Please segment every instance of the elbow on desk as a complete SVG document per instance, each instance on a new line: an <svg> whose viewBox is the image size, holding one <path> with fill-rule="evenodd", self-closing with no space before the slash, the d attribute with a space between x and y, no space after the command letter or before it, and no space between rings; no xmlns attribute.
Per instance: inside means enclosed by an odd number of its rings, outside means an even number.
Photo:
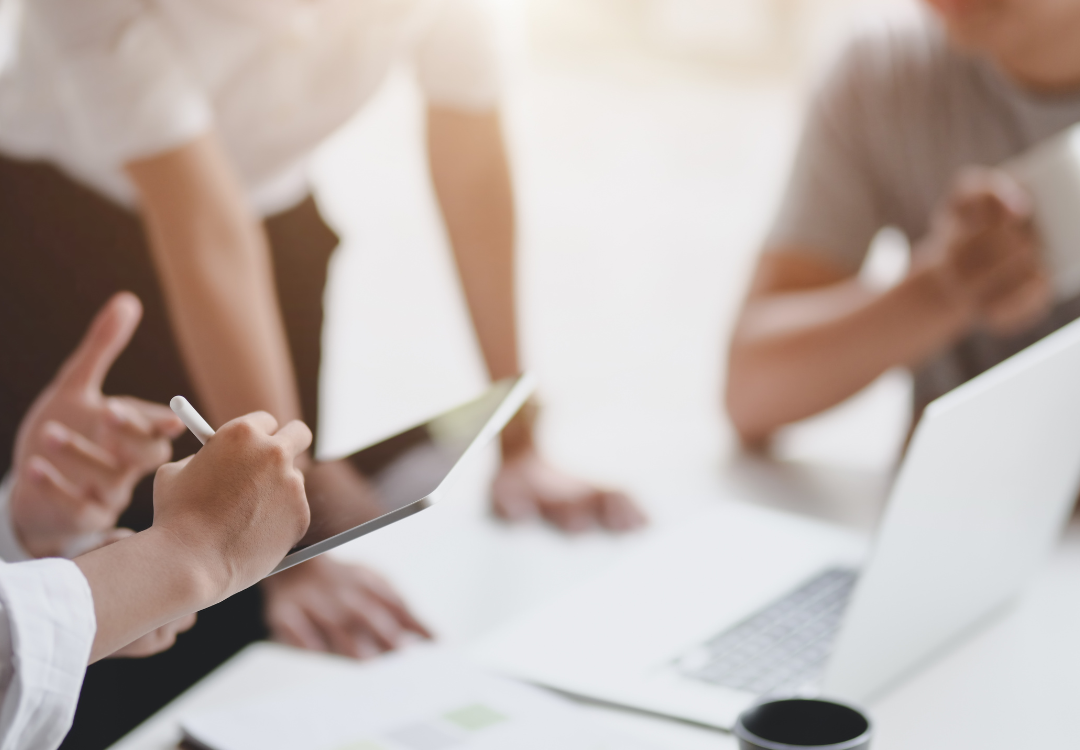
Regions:
<svg viewBox="0 0 1080 750"><path fill-rule="evenodd" d="M763 388L760 380L750 368L733 365L728 369L728 378L723 396L723 400L727 415L742 444L747 448L760 449L783 423L776 420L774 416L769 414L768 403L773 400L768 397L767 388Z"/></svg>

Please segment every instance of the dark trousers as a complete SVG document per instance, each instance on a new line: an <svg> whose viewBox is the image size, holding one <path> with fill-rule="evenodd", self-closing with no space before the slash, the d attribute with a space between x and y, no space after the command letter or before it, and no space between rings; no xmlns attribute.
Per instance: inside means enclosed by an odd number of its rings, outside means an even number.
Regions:
<svg viewBox="0 0 1080 750"><path fill-rule="evenodd" d="M76 183L49 165L0 158L0 476L9 468L16 429L27 408L79 341L93 315L114 292L129 289L141 298L146 312L127 350L118 358L105 385L106 394L127 394L166 404L176 394L195 396L173 336L141 222L137 216ZM68 750L96 750L107 747L245 645L266 636L259 590L257 586L199 614L198 624L169 651L151 658L105 660L89 668L72 730L62 747ZM272 251L278 293L298 381L305 421L316 430L323 312L322 301L328 262L339 238L323 222L311 197L296 207L265 221ZM152 486L149 478L139 486L120 524L140 531L152 523ZM174 458L194 453L199 444L187 433L175 443Z"/></svg>

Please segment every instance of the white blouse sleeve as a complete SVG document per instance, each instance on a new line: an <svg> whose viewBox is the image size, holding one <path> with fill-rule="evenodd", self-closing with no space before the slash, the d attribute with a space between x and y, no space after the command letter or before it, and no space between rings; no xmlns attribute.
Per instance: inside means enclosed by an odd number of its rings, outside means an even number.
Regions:
<svg viewBox="0 0 1080 750"><path fill-rule="evenodd" d="M429 103L468 110L486 110L497 106L501 92L503 71L502 56L491 11L484 0L444 0L439 6L414 50L414 60L419 82Z"/></svg>
<svg viewBox="0 0 1080 750"><path fill-rule="evenodd" d="M72 561L55 558L15 564L0 564L0 750L54 750L63 739L71 725L96 630L92 595L85 577Z"/></svg>
<svg viewBox="0 0 1080 750"><path fill-rule="evenodd" d="M81 149L91 149L105 161L117 164L169 150L190 141L210 128L212 117L210 100L187 69L171 37L150 0L35 0L26 4L26 25L48 43L56 75L56 96L69 113L73 136Z"/></svg>

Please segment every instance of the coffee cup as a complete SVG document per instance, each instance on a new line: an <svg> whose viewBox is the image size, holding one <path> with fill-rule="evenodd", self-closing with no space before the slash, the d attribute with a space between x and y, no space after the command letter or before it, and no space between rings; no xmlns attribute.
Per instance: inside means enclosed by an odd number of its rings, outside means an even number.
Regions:
<svg viewBox="0 0 1080 750"><path fill-rule="evenodd" d="M869 750L872 730L871 723L863 712L851 706L831 700L804 698L765 699L740 714L733 731L739 742L739 750Z"/></svg>

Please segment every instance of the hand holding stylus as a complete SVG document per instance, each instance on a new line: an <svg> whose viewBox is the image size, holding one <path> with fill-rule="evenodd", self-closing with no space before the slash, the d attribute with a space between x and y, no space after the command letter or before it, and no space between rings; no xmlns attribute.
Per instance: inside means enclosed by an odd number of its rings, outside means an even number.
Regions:
<svg viewBox="0 0 1080 750"><path fill-rule="evenodd" d="M178 462L166 464L157 471L154 484L154 516L151 528L75 559L91 587L98 627L91 660L110 654L153 629L211 605L265 578L304 534L310 518L302 474L293 462L311 445L311 431L298 420L282 426L267 412L257 412L226 422L204 449Z"/></svg>

